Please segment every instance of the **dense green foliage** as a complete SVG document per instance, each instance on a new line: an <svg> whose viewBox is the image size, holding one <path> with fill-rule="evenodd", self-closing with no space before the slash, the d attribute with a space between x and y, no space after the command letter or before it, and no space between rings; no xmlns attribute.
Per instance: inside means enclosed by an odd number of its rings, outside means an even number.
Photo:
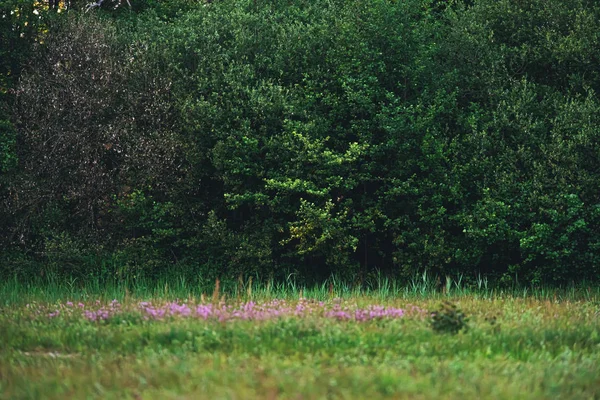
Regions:
<svg viewBox="0 0 600 400"><path fill-rule="evenodd" d="M67 274L78 278L178 274L206 281L251 276L280 279L322 280L332 274L361 285L376 273L403 279L425 271L440 275L487 275L504 282L561 283L598 277L600 261L600 99L600 7L590 0L407 1L260 1L226 0L206 2L173 1L138 3L133 12L98 10L82 15L72 12L54 16L29 37L18 35L14 24L0 28L23 41L11 59L22 73L9 100L10 122L0 122L0 226L1 271L3 275ZM9 76L2 57L2 78Z"/></svg>

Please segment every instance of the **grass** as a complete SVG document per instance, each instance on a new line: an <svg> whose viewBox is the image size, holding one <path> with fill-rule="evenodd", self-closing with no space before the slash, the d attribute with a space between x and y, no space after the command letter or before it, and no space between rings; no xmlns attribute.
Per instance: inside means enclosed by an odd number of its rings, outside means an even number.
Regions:
<svg viewBox="0 0 600 400"><path fill-rule="evenodd" d="M116 285L83 287L68 283L40 286L7 282L0 286L0 399L63 399L67 398L138 399L225 399L274 398L306 399L329 398L349 399L378 398L452 399L491 398L499 399L600 398L600 296L597 288L541 289L501 291L484 288L464 289L452 281L436 292L426 280L415 280L414 286L401 287L389 281L364 292L340 285L324 284L312 289L295 286L243 282L230 286L227 297L221 290L203 293L182 281L162 282L158 285ZM441 301L448 301L468 318L468 327L455 334L434 331L429 311L442 310ZM357 321L355 317L376 310L404 310L404 314L375 312L375 317ZM196 308L218 310L206 318L196 315ZM91 319L90 314L105 309L107 318ZM280 314L260 314L269 308L283 310ZM156 318L158 309L168 311Z"/></svg>

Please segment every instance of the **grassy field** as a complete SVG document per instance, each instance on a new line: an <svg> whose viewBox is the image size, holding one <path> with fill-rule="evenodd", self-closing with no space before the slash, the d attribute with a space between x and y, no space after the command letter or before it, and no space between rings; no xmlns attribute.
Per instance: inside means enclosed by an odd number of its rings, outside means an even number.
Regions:
<svg viewBox="0 0 600 400"><path fill-rule="evenodd" d="M83 288L67 284L26 287L13 283L0 284L0 398L5 399L204 399L315 399L319 398L362 399L394 398L437 399L596 399L600 397L600 295L598 289L494 291L485 289L468 292L449 282L442 293L425 286L395 287L386 282L377 289L364 292L326 285L312 290L280 286L242 285L225 296L221 290L205 295L182 284L129 289L119 286ZM463 328L454 335L452 327ZM432 325L435 310L437 323Z"/></svg>

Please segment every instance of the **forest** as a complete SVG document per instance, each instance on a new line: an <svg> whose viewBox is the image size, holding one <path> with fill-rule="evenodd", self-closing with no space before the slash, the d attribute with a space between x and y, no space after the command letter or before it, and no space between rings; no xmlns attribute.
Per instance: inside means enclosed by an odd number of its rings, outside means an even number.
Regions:
<svg viewBox="0 0 600 400"><path fill-rule="evenodd" d="M0 0L0 400L363 399L509 400L600 399L600 1L591 0Z"/></svg>
<svg viewBox="0 0 600 400"><path fill-rule="evenodd" d="M1 0L0 5L0 278L24 281L49 277L76 279L80 282L182 276L190 282L291 280L311 285L332 277L359 287L382 277L404 282L422 274L471 281L483 277L500 285L565 285L574 282L598 282L600 267L600 4L591 0L284 0L106 0L95 3Z"/></svg>

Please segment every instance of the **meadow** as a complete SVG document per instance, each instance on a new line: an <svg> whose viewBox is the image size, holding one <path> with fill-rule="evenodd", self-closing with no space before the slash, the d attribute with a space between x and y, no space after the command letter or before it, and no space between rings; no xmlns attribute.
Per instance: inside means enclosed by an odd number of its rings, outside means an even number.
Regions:
<svg viewBox="0 0 600 400"><path fill-rule="evenodd" d="M494 290L486 288L465 289L450 280L441 289L417 282L403 288L384 280L373 290L354 290L334 282L311 289L288 285L242 283L230 288L217 287L208 294L183 282L134 287L120 284L80 287L72 282L28 286L9 281L0 285L0 399L252 399L304 399L453 398L536 399L595 399L600 397L600 290L596 288Z"/></svg>

